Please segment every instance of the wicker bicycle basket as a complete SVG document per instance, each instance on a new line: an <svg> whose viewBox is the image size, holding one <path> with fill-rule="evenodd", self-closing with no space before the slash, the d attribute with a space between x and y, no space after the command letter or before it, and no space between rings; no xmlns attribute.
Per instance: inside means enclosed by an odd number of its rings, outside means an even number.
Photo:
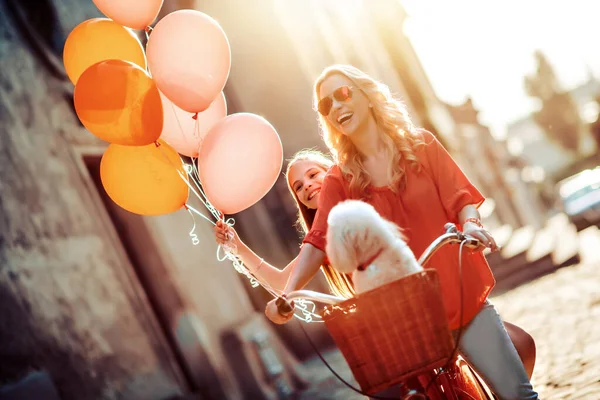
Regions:
<svg viewBox="0 0 600 400"><path fill-rule="evenodd" d="M443 366L451 355L454 345L442 301L437 272L429 269L385 285L334 306L327 307L323 313L323 318L330 333L348 363L355 378L364 392L372 394L434 368Z"/></svg>

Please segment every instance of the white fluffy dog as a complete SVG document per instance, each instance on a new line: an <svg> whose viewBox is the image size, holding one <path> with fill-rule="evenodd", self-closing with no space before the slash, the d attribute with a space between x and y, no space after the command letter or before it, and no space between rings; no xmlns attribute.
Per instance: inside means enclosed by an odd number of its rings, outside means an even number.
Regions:
<svg viewBox="0 0 600 400"><path fill-rule="evenodd" d="M341 273L352 274L355 292L359 294L373 289L406 276L423 270L417 261L413 253L407 245L397 225L385 219L370 205L364 202L356 200L349 200L340 203L331 210L328 219L328 224L326 252L331 265Z"/></svg>

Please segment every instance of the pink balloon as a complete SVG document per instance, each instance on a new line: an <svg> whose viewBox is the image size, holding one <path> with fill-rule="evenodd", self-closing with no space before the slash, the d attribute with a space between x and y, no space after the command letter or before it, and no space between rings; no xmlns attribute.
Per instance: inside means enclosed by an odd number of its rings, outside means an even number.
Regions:
<svg viewBox="0 0 600 400"><path fill-rule="evenodd" d="M94 3L102 13L119 24L134 29L144 29L152 24L157 17L164 0L93 0Z"/></svg>
<svg viewBox="0 0 600 400"><path fill-rule="evenodd" d="M205 137L212 127L227 115L227 107L225 98L222 92L211 104L207 110L197 114L197 119L194 119L195 114L184 111L172 103L164 94L160 93L162 101L164 114L164 123L161 138L171 145L178 153L187 156L197 158L200 147Z"/></svg>
<svg viewBox="0 0 600 400"><path fill-rule="evenodd" d="M150 35L146 49L149 67L153 77L161 91L176 105L186 111L194 113L206 110L223 89L229 75L231 60L231 54L228 39L219 24L209 16L201 12L193 10L180 10L169 14L159 21Z"/></svg>
<svg viewBox="0 0 600 400"><path fill-rule="evenodd" d="M283 151L280 138L273 126L265 119L257 115L248 113L236 113L228 116L215 125L205 138L200 150L198 162L200 178L207 197L211 204L225 214L233 214L241 211L251 206L260 200L272 187L280 174L283 161Z"/></svg>

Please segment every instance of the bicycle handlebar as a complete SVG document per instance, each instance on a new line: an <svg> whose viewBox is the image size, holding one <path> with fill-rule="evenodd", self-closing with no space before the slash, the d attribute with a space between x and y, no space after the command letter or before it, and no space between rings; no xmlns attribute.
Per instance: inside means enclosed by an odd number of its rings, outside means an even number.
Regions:
<svg viewBox="0 0 600 400"><path fill-rule="evenodd" d="M431 243L418 260L419 265L424 266L438 250L447 244L464 242L464 246L471 248L476 248L481 246L481 242L474 238L468 236L459 231L454 223L447 223L444 227L446 232ZM307 290L299 290L291 292L284 297L279 297L276 301L276 305L279 313L283 316L288 316L294 312L294 308L292 304L294 299L304 299L332 305L345 301L347 299L323 293Z"/></svg>

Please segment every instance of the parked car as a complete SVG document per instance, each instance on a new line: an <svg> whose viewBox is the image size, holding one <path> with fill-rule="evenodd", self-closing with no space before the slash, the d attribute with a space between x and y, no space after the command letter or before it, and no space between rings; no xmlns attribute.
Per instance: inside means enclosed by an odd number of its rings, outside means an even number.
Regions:
<svg viewBox="0 0 600 400"><path fill-rule="evenodd" d="M600 166L593 169L587 169L561 181L558 183L559 193L564 211L570 220L576 227L578 231L582 230L593 225L600 226Z"/></svg>

